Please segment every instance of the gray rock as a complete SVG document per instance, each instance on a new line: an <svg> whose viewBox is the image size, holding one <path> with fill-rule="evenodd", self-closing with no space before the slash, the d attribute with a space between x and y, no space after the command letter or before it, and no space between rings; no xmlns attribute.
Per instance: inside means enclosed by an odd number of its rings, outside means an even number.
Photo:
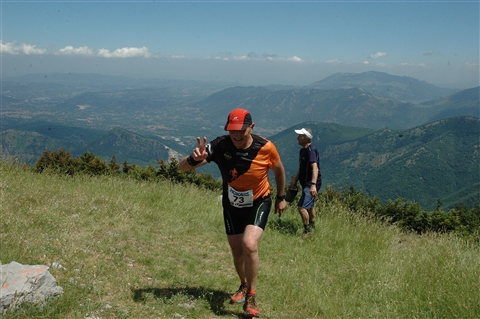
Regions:
<svg viewBox="0 0 480 319"><path fill-rule="evenodd" d="M49 267L44 265L23 265L14 261L4 265L0 265L0 313L5 312L9 307L13 308L25 302L33 303L39 306L43 306L49 299L56 298L63 293L63 288L57 285L56 281L49 271Z"/></svg>

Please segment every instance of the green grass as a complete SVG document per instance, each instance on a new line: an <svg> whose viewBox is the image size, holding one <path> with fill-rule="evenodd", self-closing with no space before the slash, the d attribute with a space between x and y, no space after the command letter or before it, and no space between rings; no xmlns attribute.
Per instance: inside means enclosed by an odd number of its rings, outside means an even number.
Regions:
<svg viewBox="0 0 480 319"><path fill-rule="evenodd" d="M61 264L64 268L49 268L65 293L42 309L28 306L4 314L2 318L184 318L237 318L242 314L241 305L230 305L227 298L239 285L224 232L221 204L216 193L170 182L146 183L115 177L64 177L36 174L13 165L0 162L1 205L0 261L4 264L16 261L25 264ZM339 204L318 202L318 218L314 236L306 240L300 238L300 219L294 207L289 207L281 219L272 213L260 245L260 271L257 292L262 318L480 318L480 249L450 235L429 234L421 236L403 233L393 226L388 226L348 213Z"/></svg>

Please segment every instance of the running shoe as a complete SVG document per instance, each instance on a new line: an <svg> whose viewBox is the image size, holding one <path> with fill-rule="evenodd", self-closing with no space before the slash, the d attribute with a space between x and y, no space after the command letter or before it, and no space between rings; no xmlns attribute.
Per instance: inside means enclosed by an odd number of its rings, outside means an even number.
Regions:
<svg viewBox="0 0 480 319"><path fill-rule="evenodd" d="M247 293L247 286L243 284L241 284L238 290L231 296L230 303L241 303L245 301L245 297Z"/></svg>
<svg viewBox="0 0 480 319"><path fill-rule="evenodd" d="M243 307L244 311L244 315L248 317L254 317L259 318L260 316L260 312L255 299L256 295L248 295L246 298L246 299L245 303Z"/></svg>
<svg viewBox="0 0 480 319"><path fill-rule="evenodd" d="M313 230L311 226L312 225L307 225L309 226L306 226L302 234L302 238L307 238L312 236L313 234Z"/></svg>

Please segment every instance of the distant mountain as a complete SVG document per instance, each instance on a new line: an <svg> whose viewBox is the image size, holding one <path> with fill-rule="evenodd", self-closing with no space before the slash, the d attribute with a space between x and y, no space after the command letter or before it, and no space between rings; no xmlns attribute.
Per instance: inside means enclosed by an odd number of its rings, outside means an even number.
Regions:
<svg viewBox="0 0 480 319"><path fill-rule="evenodd" d="M308 121L331 122L346 126L354 126L378 129L384 128L403 129L420 125L426 123L431 119L443 118L441 114L448 114L456 116L471 115L479 108L479 96L472 96L468 90L457 93L450 98L439 99L432 103L418 104L410 102L401 102L397 100L378 96L371 93L362 88L338 89L332 90L310 89L280 90L274 91L261 87L232 87L213 94L207 98L190 105L208 115L210 120L218 126L222 126L229 111L234 108L241 107L248 109L252 114L254 121L262 134L272 135L296 123ZM455 104L463 103L463 108L458 108ZM460 102L463 95L468 100ZM443 103L444 99L452 102ZM451 111L453 107L456 111Z"/></svg>
<svg viewBox="0 0 480 319"><path fill-rule="evenodd" d="M313 133L315 146L321 151L323 151L332 145L337 145L357 140L360 138L376 132L376 130L372 129L357 127L344 126L332 123L325 123L312 121L302 123L289 128L269 138L274 142L278 151L282 157L282 161L285 167L288 179L295 174L298 167L298 154L300 147L297 140L297 135L293 130L303 127L307 127L311 129Z"/></svg>
<svg viewBox="0 0 480 319"><path fill-rule="evenodd" d="M441 118L453 116L474 115L479 102L478 95L471 97L467 90L420 104L412 102L403 102L404 96L394 99L377 95L364 88L375 83L399 94L405 90L398 90L406 79L411 83L406 95L413 91L413 86L426 84L421 81L375 72L345 74L333 76L321 81L338 77L344 82L355 83L364 80L365 86L334 89L295 88L284 86L254 87L234 87L222 88L213 84L202 84L195 82L174 82L109 77L93 74L56 74L23 76L16 79L33 82L2 82L3 96L2 114L8 117L8 121L30 117L36 120L50 121L54 118L59 123L70 126L108 130L119 127L144 135L179 137L186 145L191 136L221 132L228 112L235 107L243 107L252 111L258 132L269 137L294 124L309 121L330 122L342 125L378 129L384 128L403 129L420 125Z"/></svg>
<svg viewBox="0 0 480 319"><path fill-rule="evenodd" d="M467 89L454 94L450 96L422 103L421 106L430 109L434 109L438 112L425 120L429 122L445 118L467 115L480 117L480 106L479 101L480 91L480 87L474 87L476 88Z"/></svg>
<svg viewBox="0 0 480 319"><path fill-rule="evenodd" d="M78 157L88 151L107 160L115 154L117 162L127 161L131 164L144 165L156 165L157 160L167 160L173 157L179 157L180 153L165 144L175 145L170 142L163 143L156 139L143 136L123 129L117 128L107 131L91 130L73 127L69 127L52 124L48 125L43 123L36 126L37 131L33 131L33 126L26 130L10 129L0 132L1 142L2 140L0 157L7 158L16 158L22 162L31 165L35 164L45 150L57 150L61 148L71 152L74 157Z"/></svg>
<svg viewBox="0 0 480 319"><path fill-rule="evenodd" d="M60 148L64 148L67 143L70 148L80 148L85 145L80 142L69 141L68 143L64 140L54 138L32 131L27 131L10 129L0 132L1 144L0 158L10 159L17 158L20 162L32 165L38 160L43 152L47 150L57 150Z"/></svg>
<svg viewBox="0 0 480 319"><path fill-rule="evenodd" d="M253 119L259 130L265 130L266 135L272 135L294 124L307 120L314 121L331 122L347 126L359 126L373 128L393 127L398 128L405 127L412 121L411 114L415 107L414 105L378 97L362 89L348 89L328 90L306 89L271 91L262 88L252 89L254 88L235 87L213 94L206 99L195 104L201 111L212 115L212 120L216 120L219 124L225 121L226 115L232 109L238 107L246 108L252 113ZM255 93L245 96L247 90ZM214 105L217 110L214 114L211 109Z"/></svg>
<svg viewBox="0 0 480 319"><path fill-rule="evenodd" d="M308 86L310 88L328 90L357 88L361 88L375 95L400 101L413 102L421 102L431 100L436 98L443 97L453 94L459 91L455 89L441 88L423 81L418 80L407 76L396 76L381 72L371 71L362 73L337 73L323 79Z"/></svg>
<svg viewBox="0 0 480 319"><path fill-rule="evenodd" d="M104 134L104 130L91 129L62 125L58 123L34 120L21 119L14 121L9 118L3 121L2 129L13 129L19 131L27 131L34 132L53 139L83 143L87 143L95 139Z"/></svg>
<svg viewBox="0 0 480 319"><path fill-rule="evenodd" d="M118 163L122 163L126 161L140 165L156 165L156 160L167 160L173 157L178 158L180 154L164 144L154 139L146 137L140 135L120 128L117 128L110 131L106 134L91 142L86 146L86 150L91 152L97 156L108 158L115 155Z"/></svg>
<svg viewBox="0 0 480 319"><path fill-rule="evenodd" d="M457 117L437 121L414 128L401 131L386 129L370 132L363 129L359 131L330 124L308 122L297 125L270 138L278 146L289 177L293 175L296 169L294 163L298 158L299 146L295 147L296 143L296 135L293 130L304 126L313 129L314 141L321 153L321 164L324 185L334 185L338 188L352 185L371 196L377 196L383 200L394 200L399 197L420 203L424 208L433 209L437 203L437 199L442 199L447 207L459 202L469 205L476 205L480 199L480 157L479 153L480 119L473 117ZM338 138L340 132L347 130L351 132L342 138ZM286 147L290 143L290 148Z"/></svg>

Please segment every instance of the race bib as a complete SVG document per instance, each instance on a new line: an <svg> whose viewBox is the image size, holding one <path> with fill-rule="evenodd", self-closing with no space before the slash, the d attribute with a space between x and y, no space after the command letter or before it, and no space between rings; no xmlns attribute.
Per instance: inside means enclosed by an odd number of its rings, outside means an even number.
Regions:
<svg viewBox="0 0 480 319"><path fill-rule="evenodd" d="M236 190L230 186L228 186L228 197L231 205L238 208L248 207L252 207L253 205L253 190L242 191L238 191Z"/></svg>

